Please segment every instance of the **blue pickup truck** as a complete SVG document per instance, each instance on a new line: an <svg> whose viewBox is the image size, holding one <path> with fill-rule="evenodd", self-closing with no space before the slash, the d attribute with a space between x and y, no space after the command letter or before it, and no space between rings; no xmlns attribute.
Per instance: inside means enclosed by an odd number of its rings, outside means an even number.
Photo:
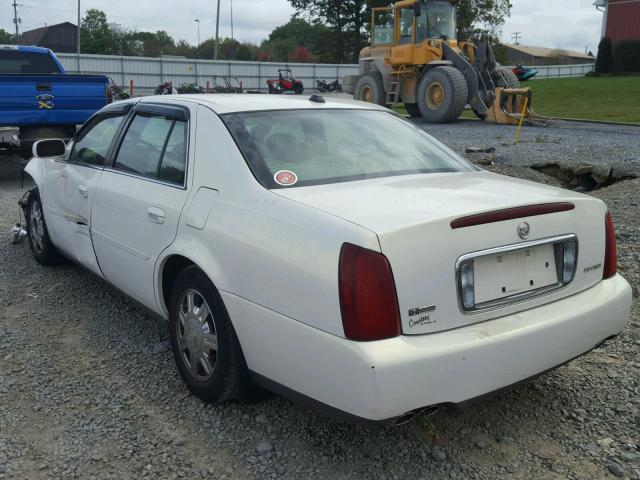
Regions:
<svg viewBox="0 0 640 480"><path fill-rule="evenodd" d="M34 142L43 138L71 138L75 133L77 125L81 125L100 109L112 101L109 77L101 75L86 75L66 74L62 65L51 50L44 48L8 45L0 45L0 147L17 151L26 157L30 157L31 149Z"/></svg>

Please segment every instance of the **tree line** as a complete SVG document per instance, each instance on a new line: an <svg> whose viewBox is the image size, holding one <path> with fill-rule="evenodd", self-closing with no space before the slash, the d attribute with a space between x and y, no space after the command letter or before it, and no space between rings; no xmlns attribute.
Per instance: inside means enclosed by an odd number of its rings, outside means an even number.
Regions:
<svg viewBox="0 0 640 480"><path fill-rule="evenodd" d="M259 43L242 42L229 38L221 38L219 42L218 59L225 60L334 63L357 63L360 50L370 43L371 8L388 6L390 0L288 0L296 11L289 22L274 29L266 39ZM192 58L213 59L216 40L210 38L195 47L184 40L177 41L164 31L149 32L112 28L105 13L97 9L89 9L81 20L81 53L158 57L164 54ZM488 33L497 45L501 27L510 13L512 6L510 0L458 0L458 38L473 40L480 33ZM3 31L11 39L8 33L0 29L0 43L3 43Z"/></svg>

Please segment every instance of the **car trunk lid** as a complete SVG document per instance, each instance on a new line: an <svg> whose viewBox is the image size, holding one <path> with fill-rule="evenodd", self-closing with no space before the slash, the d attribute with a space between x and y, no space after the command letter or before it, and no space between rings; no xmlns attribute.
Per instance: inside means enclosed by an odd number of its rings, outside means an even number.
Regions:
<svg viewBox="0 0 640 480"><path fill-rule="evenodd" d="M582 291L601 280L604 254L604 205L598 200L573 192L484 172L393 177L345 183L277 190L278 194L367 228L378 236L381 251L390 261L396 285L403 333L409 335L441 331L488 320L538 306ZM524 209L521 216L454 228L451 223L477 214L493 213L507 209L551 204L571 205L570 209L539 214ZM468 256L474 259L478 284L474 286L478 300L485 308L466 311L462 304L457 266ZM575 277L568 285L552 289L555 274L561 275L558 246L548 241L565 242L574 236L577 242L577 263ZM520 229L525 222L528 226L529 234L522 238ZM529 296L529 290L539 289L536 296Z"/></svg>

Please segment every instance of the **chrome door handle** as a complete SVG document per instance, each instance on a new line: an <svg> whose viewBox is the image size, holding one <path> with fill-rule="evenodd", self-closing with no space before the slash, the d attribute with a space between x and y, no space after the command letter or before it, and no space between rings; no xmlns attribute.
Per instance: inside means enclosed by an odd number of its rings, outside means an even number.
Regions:
<svg viewBox="0 0 640 480"><path fill-rule="evenodd" d="M87 198L88 196L88 188L84 185L79 185L78 188L77 187L79 193L82 197Z"/></svg>
<svg viewBox="0 0 640 480"><path fill-rule="evenodd" d="M159 208L155 207L149 207L147 211L148 217L151 222L159 224L163 224L165 220L165 211Z"/></svg>

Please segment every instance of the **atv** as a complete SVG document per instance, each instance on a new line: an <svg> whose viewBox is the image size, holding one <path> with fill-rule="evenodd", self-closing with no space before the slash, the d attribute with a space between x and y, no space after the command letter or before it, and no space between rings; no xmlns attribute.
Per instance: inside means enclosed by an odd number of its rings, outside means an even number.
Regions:
<svg viewBox="0 0 640 480"><path fill-rule="evenodd" d="M538 74L538 70L520 65L519 65L513 69L513 72L517 77L519 81L526 81L534 77Z"/></svg>
<svg viewBox="0 0 640 480"><path fill-rule="evenodd" d="M302 94L304 90L303 84L300 80L296 80L290 69L278 69L278 79L271 79L267 80L268 90L270 94L279 94L292 91L296 94Z"/></svg>

